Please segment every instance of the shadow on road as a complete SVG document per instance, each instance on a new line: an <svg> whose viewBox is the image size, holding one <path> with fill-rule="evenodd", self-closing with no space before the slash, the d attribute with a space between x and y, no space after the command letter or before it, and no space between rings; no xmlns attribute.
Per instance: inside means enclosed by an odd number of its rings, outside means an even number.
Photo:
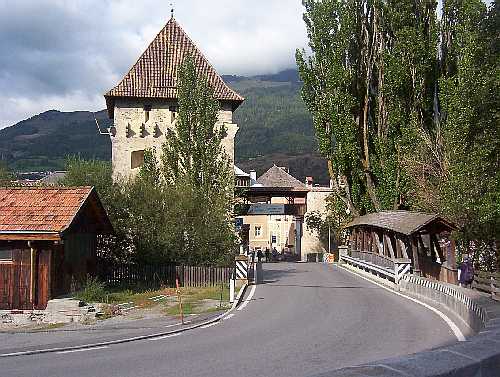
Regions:
<svg viewBox="0 0 500 377"><path fill-rule="evenodd" d="M265 284L269 282L275 282L279 281L285 276L289 276L292 274L301 274L311 272L308 270L304 270L298 271L298 270L294 268L282 269L269 269L270 265L265 265L263 269L264 269L264 276L265 280L264 280L263 284Z"/></svg>

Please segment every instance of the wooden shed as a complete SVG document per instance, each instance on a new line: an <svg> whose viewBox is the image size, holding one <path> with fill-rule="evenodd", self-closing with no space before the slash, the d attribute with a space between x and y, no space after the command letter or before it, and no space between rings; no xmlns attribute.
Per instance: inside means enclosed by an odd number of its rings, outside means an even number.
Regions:
<svg viewBox="0 0 500 377"><path fill-rule="evenodd" d="M49 299L69 293L84 282L88 273L94 273L96 266L97 235L113 233L111 223L94 188L90 187L58 188L24 187L20 188L0 188L0 309L45 309Z"/></svg>
<svg viewBox="0 0 500 377"><path fill-rule="evenodd" d="M450 233L456 229L455 225L437 214L403 211L385 211L357 217L345 227L350 230L350 254L379 265L386 266L398 260L409 260L414 274L440 281L456 284L457 280L456 258L454 241L449 238Z"/></svg>

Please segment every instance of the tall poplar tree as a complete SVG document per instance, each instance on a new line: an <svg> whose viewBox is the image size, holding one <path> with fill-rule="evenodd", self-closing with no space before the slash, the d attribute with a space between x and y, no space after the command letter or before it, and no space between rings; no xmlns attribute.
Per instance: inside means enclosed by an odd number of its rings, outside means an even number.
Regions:
<svg viewBox="0 0 500 377"><path fill-rule="evenodd" d="M436 1L430 0L413 1L407 0L326 0L320 1L304 0L305 11L304 16L312 54L308 55L303 49L296 54L300 75L304 83L302 96L312 115L321 153L328 159L330 173L340 211L345 210L354 215L385 209L406 208L411 205L411 180L407 173L407 163L414 150L417 136L424 138L433 144L433 107L432 94L435 88L437 30L435 17Z"/></svg>
<svg viewBox="0 0 500 377"><path fill-rule="evenodd" d="M178 93L179 111L174 123L174 127L168 131L162 154L163 175L169 184L176 185L182 182L190 184L201 189L209 201L212 196L224 197L230 204L232 195L232 170L228 156L223 152L222 141L226 135L226 131L223 125L216 126L220 104L215 98L213 89L208 82L205 76L197 74L194 61L188 56L178 70Z"/></svg>

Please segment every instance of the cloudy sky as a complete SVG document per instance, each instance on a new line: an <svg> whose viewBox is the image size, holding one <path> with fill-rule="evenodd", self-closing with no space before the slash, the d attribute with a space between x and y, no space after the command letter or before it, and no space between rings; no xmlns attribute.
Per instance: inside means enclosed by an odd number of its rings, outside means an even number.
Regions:
<svg viewBox="0 0 500 377"><path fill-rule="evenodd" d="M170 2L174 3L176 19L221 74L236 74L245 75L271 73L294 66L294 52L297 47L304 47L307 43L300 0L65 0L0 0L0 128L6 127L31 116L50 109L65 111L82 110L99 110L105 107L103 93L115 85L132 65L170 17Z"/></svg>

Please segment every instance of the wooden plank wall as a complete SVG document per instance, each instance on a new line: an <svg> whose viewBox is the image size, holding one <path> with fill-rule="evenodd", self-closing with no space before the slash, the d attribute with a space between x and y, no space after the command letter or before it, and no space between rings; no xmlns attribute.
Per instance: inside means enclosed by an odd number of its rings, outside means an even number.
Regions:
<svg viewBox="0 0 500 377"><path fill-rule="evenodd" d="M41 250L37 252L37 275L35 304L35 308L41 310L45 309L50 298L50 289L51 283L50 279L51 275L51 250Z"/></svg>
<svg viewBox="0 0 500 377"><path fill-rule="evenodd" d="M0 309L33 309L30 300L30 279L31 275L30 258L30 249L13 249L12 252L13 259L11 263L4 263L0 264Z"/></svg>

